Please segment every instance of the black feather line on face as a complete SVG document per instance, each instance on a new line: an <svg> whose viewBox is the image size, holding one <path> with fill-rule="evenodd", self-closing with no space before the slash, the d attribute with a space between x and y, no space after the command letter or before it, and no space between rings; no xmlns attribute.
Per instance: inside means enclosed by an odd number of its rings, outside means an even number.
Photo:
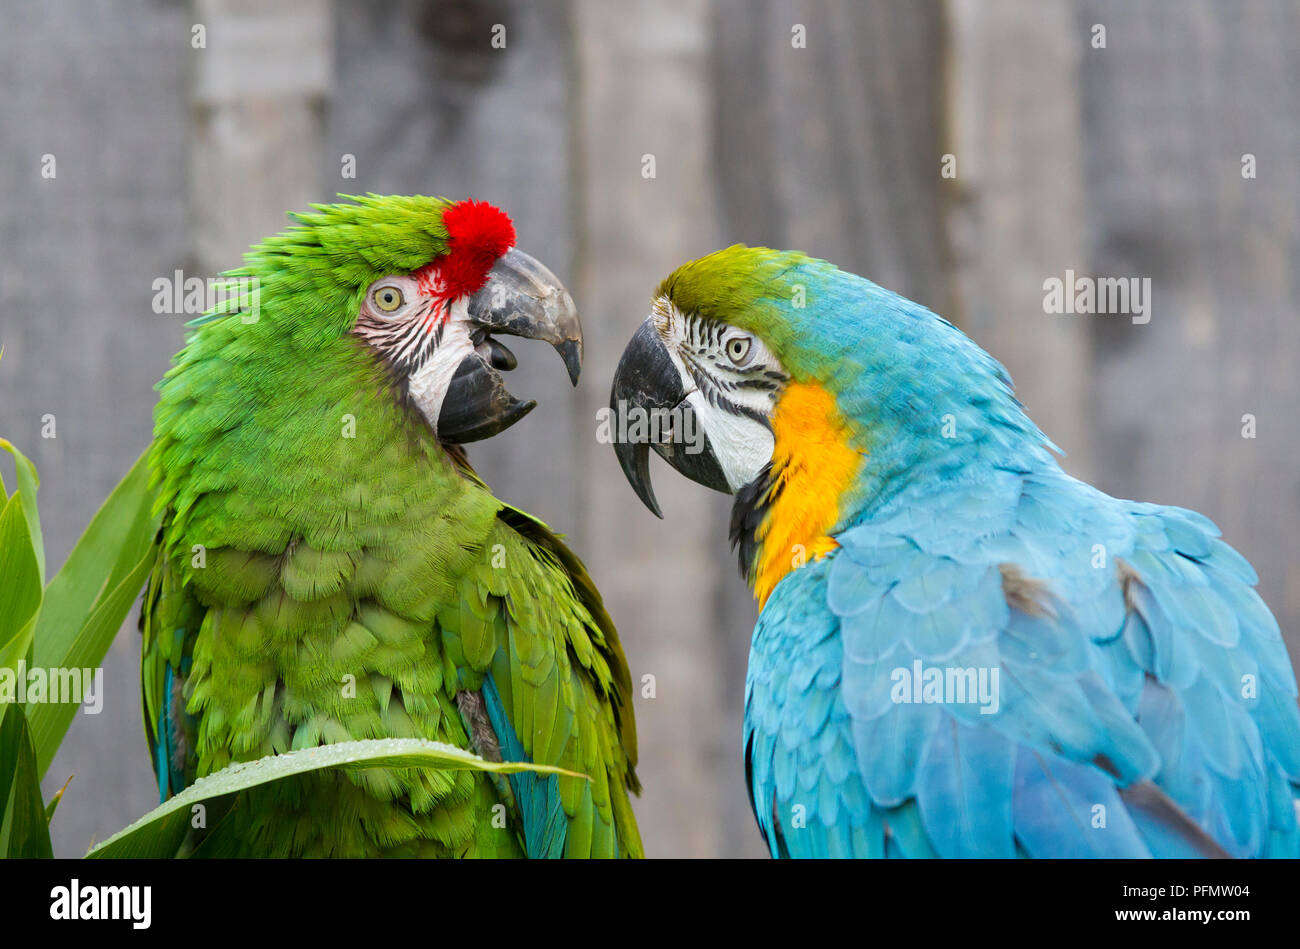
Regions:
<svg viewBox="0 0 1300 949"><path fill-rule="evenodd" d="M718 378L714 380L721 388L729 392L744 389L750 389L764 391L775 391L779 389L785 380L778 382L768 378L762 366L756 366L746 369L733 369L729 370L742 378L728 379ZM759 372L764 376L759 378Z"/></svg>
<svg viewBox="0 0 1300 949"><path fill-rule="evenodd" d="M723 359L721 349L726 325L719 322L706 320L697 314L686 314L683 319L683 346L679 351L684 365L695 384L709 403L732 414L747 417L762 424L770 429L770 420L765 413L742 405L727 397L726 393L744 389L771 392L779 391L788 381L787 375L760 362L744 367L738 367Z"/></svg>
<svg viewBox="0 0 1300 949"><path fill-rule="evenodd" d="M684 361L688 372L703 396L710 404L731 414L747 417L771 429L770 419L762 412L739 404L728 398L719 387L719 382L709 372L706 367L698 365L696 361L688 356Z"/></svg>
<svg viewBox="0 0 1300 949"><path fill-rule="evenodd" d="M445 303L438 299L424 299L414 302L404 317L394 320L374 318L364 311L360 314L352 332L366 343L381 359L396 382L405 384L427 361L441 342L445 324L437 310ZM425 324L433 320L432 330Z"/></svg>

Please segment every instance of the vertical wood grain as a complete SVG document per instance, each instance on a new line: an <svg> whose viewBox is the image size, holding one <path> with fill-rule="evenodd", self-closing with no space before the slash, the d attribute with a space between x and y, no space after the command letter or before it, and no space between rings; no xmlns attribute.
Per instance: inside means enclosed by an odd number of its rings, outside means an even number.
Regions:
<svg viewBox="0 0 1300 949"><path fill-rule="evenodd" d="M645 792L636 809L649 855L710 856L720 853L720 743L734 740L736 723L722 720L719 682L740 672L719 667L712 596L728 565L711 554L724 532L725 500L685 481L664 465L655 465L656 488L666 519L660 522L644 509L622 476L610 445L595 443L596 411L608 404L608 390L620 352L647 313L654 286L678 264L717 246L710 159L709 8L702 0L617 3L582 0L575 4L577 131L574 180L580 182L578 300L584 313L588 366L584 398L589 431L584 463L590 473L580 535L592 571L619 625L632 668ZM654 676L656 698L640 698L642 676ZM642 178L644 155L654 155L656 177Z"/></svg>
<svg viewBox="0 0 1300 949"><path fill-rule="evenodd" d="M1107 26L1107 48L1084 52L1079 85L1086 131L1086 225L1092 270L1103 275L1151 277L1153 300L1149 324L1108 317L1089 318L1097 354L1091 373L1091 407L1102 455L1096 483L1110 493L1190 507L1212 517L1260 575L1260 592L1278 617L1294 662L1300 658L1300 544L1296 537L1300 497L1300 373L1300 324L1297 315L1296 273L1300 270L1300 103L1299 8L1283 0L1258 0L1228 5L1209 2L1127 4L1087 0L1078 6L1077 31L1083 36L1096 22ZM1242 178L1242 156L1256 156L1257 178ZM1241 437L1245 414L1256 416L1257 438Z"/></svg>
<svg viewBox="0 0 1300 949"><path fill-rule="evenodd" d="M1016 385L1016 393L1034 420L1068 455L1061 462L1070 473L1089 481L1095 470L1090 444L1092 429L1085 411L1090 385L1087 317L1043 313L1043 282L1070 269L1082 274L1087 270L1086 245L1082 230L1084 133L1081 123L1077 83L1079 63L1087 38L1076 23L1069 0L1049 0L1035 5L1033 17L1016 0L954 0L946 5L951 54L946 71L947 154L954 156L957 178L948 180L950 204L945 219L953 250L952 267L958 295L950 318L1005 365Z"/></svg>
<svg viewBox="0 0 1300 949"><path fill-rule="evenodd" d="M182 317L152 312L153 280L190 266L187 194L189 15L184 5L125 0L112 6L50 0L6 6L0 49L0 267L0 435L11 440L36 463L41 479L39 501L49 577L57 571L96 510L152 437L153 388L183 340ZM104 839L158 803L139 715L139 638L132 615L105 656L102 713L76 715L42 786L46 799L74 775L51 829L56 855L79 858L93 839ZM41 177L42 156L55 158L55 178ZM46 415L54 417L54 438L42 435ZM10 491L16 486L5 455L5 480Z"/></svg>

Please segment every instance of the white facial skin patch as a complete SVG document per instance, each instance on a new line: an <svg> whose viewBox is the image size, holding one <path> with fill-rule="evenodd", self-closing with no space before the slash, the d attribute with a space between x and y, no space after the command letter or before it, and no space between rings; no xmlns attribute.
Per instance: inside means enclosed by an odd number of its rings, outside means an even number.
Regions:
<svg viewBox="0 0 1300 949"><path fill-rule="evenodd" d="M467 328L468 302L464 297L454 301L439 344L431 358L427 359L408 379L408 395L436 434L438 417L451 382L463 359L474 351Z"/></svg>
<svg viewBox="0 0 1300 949"><path fill-rule="evenodd" d="M683 315L668 299L662 297L655 299L651 316L679 375L690 404L732 492L754 480L771 460L775 437L764 420L770 418L786 376L774 354L756 336L736 328Z"/></svg>

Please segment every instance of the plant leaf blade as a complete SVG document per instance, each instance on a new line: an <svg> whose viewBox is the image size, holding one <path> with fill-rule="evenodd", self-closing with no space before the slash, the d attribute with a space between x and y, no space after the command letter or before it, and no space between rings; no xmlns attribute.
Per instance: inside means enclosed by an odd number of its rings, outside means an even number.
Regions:
<svg viewBox="0 0 1300 949"><path fill-rule="evenodd" d="M455 746L421 739L368 739L320 746L235 764L199 780L123 830L97 845L86 856L90 858L167 858L175 855L185 837L193 805L280 779L326 769L363 770L369 768L436 768L446 770L472 770L499 773L531 772L587 777L561 768L522 762L490 762Z"/></svg>

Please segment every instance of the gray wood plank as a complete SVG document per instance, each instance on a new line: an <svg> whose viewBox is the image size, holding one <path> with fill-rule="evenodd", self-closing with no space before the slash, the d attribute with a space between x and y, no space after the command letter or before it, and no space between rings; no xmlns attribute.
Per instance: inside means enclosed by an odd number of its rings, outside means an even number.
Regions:
<svg viewBox="0 0 1300 949"><path fill-rule="evenodd" d="M189 15L183 6L134 0L111 6L54 0L8 6L0 43L0 188L5 196L0 215L0 430L36 463L42 480L39 496L49 575L57 570L97 508L152 437L153 387L182 341L181 318L152 312L153 280L188 265L187 158ZM47 798L73 774L74 778L51 827L56 856L76 857L157 803L139 712L139 640L133 616L104 659L104 710L98 715L77 714L43 785ZM54 154L56 178L44 179L40 174L42 155ZM55 416L55 438L42 438L42 415ZM5 455L7 485L15 487Z"/></svg>
<svg viewBox="0 0 1300 949"><path fill-rule="evenodd" d="M211 275L239 265L248 246L288 225L286 210L302 210L322 197L318 173L322 139L321 103L332 85L332 12L327 0L296 0L272 7L243 0L197 0L194 20L206 28L206 48L193 51L193 137L190 143L192 223L198 271Z"/></svg>
<svg viewBox="0 0 1300 949"><path fill-rule="evenodd" d="M712 602L721 575L732 568L717 556L720 537L725 537L726 502L658 465L656 490L667 519L661 523L645 510L624 480L610 446L595 442L596 411L608 404L609 387L620 352L648 311L652 290L676 265L716 247L709 127L709 9L701 0L612 4L581 0L574 5L578 145L574 172L582 186L579 198L578 302L585 309L589 383L584 388L585 414L589 424L585 463L591 472L581 524L581 547L620 627L636 684L646 675L655 676L656 698L635 700L645 793L636 808L649 855L712 856L722 851L720 828L725 810L744 806L742 798L719 795L721 782L740 783L733 763L724 763L721 749L736 742L738 720L724 721L719 682L741 671L719 667ZM655 155L656 178L642 178L643 155Z"/></svg>
<svg viewBox="0 0 1300 949"><path fill-rule="evenodd" d="M1022 403L1041 428L1068 454L1061 462L1073 474L1089 481L1095 470L1090 446L1091 426L1083 409L1090 384L1087 318L1043 312L1043 281L1071 269L1083 274L1087 267L1082 229L1084 141L1077 88L1079 61L1086 43L1067 0L1044 0L1026 17L1024 4L1009 0L984 3L959 0L946 5L950 41L945 93L947 140L941 152L954 156L957 178L944 180L949 200L946 217L957 293L950 318L1007 367Z"/></svg>
<svg viewBox="0 0 1300 949"><path fill-rule="evenodd" d="M1296 414L1300 398L1300 323L1296 318L1295 274L1300 267L1300 137L1299 7L1284 0L1220 4L1202 1L1125 4L1082 0L1077 21L1081 36L1095 22L1108 26L1106 50L1085 49L1079 84L1086 132L1086 216L1092 270L1102 275L1151 277L1153 300L1151 319L1145 326L1105 316L1090 318L1097 356L1091 373L1100 465L1097 483L1111 493L1191 507L1212 517L1261 575L1260 591L1278 617L1295 662L1300 656L1300 544L1296 540L1300 461ZM1243 153L1256 155L1258 178L1244 179L1241 172ZM1257 438L1241 437L1244 414L1257 417Z"/></svg>

